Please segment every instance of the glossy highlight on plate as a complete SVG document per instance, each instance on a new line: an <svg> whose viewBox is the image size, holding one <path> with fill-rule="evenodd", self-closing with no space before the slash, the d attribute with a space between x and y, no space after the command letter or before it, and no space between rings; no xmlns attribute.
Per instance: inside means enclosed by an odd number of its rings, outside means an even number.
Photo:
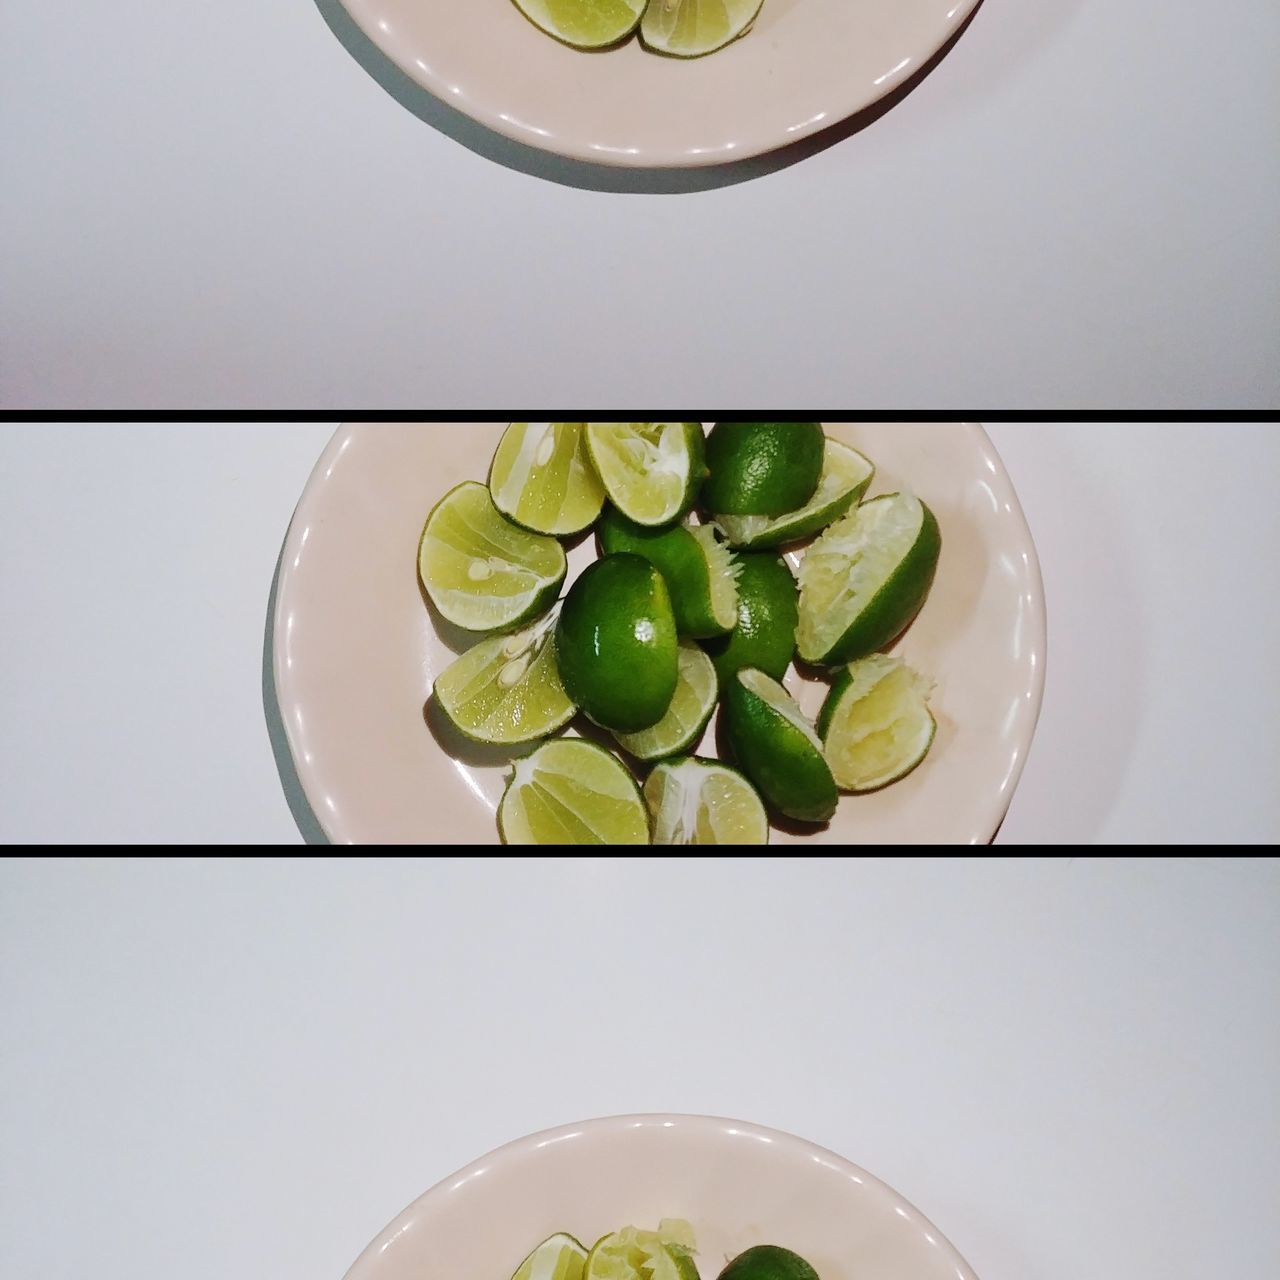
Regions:
<svg viewBox="0 0 1280 1280"><path fill-rule="evenodd" d="M593 164L630 168L695 168L737 161L796 142L849 118L889 93L922 68L965 23L979 0L766 0L746 34L707 57L655 56L634 38L621 46L587 54L548 36L509 0L342 0L368 38L408 76L447 105L500 134L537 149ZM661 42L661 33L651 26L650 40Z"/></svg>
<svg viewBox="0 0 1280 1280"><path fill-rule="evenodd" d="M715 1280L726 1267L740 1261L740 1280L778 1280L785 1263L788 1280L801 1280L808 1269L824 1280L977 1280L974 1272L944 1234L921 1211L871 1173L830 1150L795 1136L741 1120L659 1113L588 1120L522 1138L445 1177L386 1227L348 1271L346 1280L420 1280L425 1275L461 1275L506 1280L537 1243L558 1232L560 1241L590 1253L593 1245L615 1239L622 1223L649 1228L648 1251L659 1234L698 1260L702 1280Z"/></svg>

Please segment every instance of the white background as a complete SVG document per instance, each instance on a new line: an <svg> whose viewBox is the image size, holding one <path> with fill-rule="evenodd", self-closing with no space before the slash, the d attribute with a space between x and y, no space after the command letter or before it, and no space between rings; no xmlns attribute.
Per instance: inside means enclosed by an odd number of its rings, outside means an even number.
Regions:
<svg viewBox="0 0 1280 1280"><path fill-rule="evenodd" d="M407 84L355 33L336 0L44 0L0 9L0 404L15 407L290 409L326 415L381 408L622 411L853 409L943 411L1274 407L1280 403L1280 7L1272 0L988 0L946 60L886 116L814 155L804 150L701 179L633 179L574 168L485 134Z"/></svg>
<svg viewBox="0 0 1280 1280"><path fill-rule="evenodd" d="M1280 865L1274 860L633 861L596 857L579 861L0 864L0 1005L5 1021L0 1118L0 1275L48 1280L337 1280L372 1236L418 1193L492 1147L527 1132L596 1115L668 1110L729 1115L800 1133L877 1172L929 1215L986 1280L1268 1280L1280 1273Z"/></svg>
<svg viewBox="0 0 1280 1280"><path fill-rule="evenodd" d="M0 425L0 656L0 840L293 841L317 830L296 786L263 665L271 582L290 516L313 465L336 423L285 425ZM1280 596L1274 586L1280 550L1280 425L1003 425L989 428L1015 480L1040 550L1049 608L1048 684L1041 727L1001 839L1020 842L1280 841Z"/></svg>

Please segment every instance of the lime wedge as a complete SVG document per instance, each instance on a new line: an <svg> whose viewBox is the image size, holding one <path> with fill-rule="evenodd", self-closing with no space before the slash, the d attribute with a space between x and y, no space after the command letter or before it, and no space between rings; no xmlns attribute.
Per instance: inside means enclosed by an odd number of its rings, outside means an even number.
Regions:
<svg viewBox="0 0 1280 1280"><path fill-rule="evenodd" d="M875 468L860 452L829 438L825 441L823 469L818 489L811 501L802 509L774 519L764 516L715 516L715 521L733 548L744 550L769 549L800 541L818 533L843 516L860 500L870 486Z"/></svg>
<svg viewBox="0 0 1280 1280"><path fill-rule="evenodd" d="M696 422L668 423L589 423L586 427L588 450L613 505L635 524L649 527L667 525L683 517L693 506L706 474L703 426Z"/></svg>
<svg viewBox="0 0 1280 1280"><path fill-rule="evenodd" d="M545 1241L529 1255L513 1275L512 1280L581 1280L588 1254L584 1246L573 1237L560 1232Z"/></svg>
<svg viewBox="0 0 1280 1280"><path fill-rule="evenodd" d="M488 744L514 745L546 738L568 723L578 710L563 689L555 657L554 631L559 609L554 609L531 627L513 635L488 638L457 659L435 680L433 693L450 721L468 738Z"/></svg>
<svg viewBox="0 0 1280 1280"><path fill-rule="evenodd" d="M661 1219L657 1233L662 1243L671 1246L676 1246L691 1254L697 1252L695 1232L690 1222L683 1219Z"/></svg>
<svg viewBox="0 0 1280 1280"><path fill-rule="evenodd" d="M933 686L899 659L884 654L874 654L847 667L836 680L818 720L818 731L825 741L825 755L840 789L857 793L878 790L907 776L922 763L932 746L938 728L927 703Z"/></svg>
<svg viewBox="0 0 1280 1280"><path fill-rule="evenodd" d="M740 767L771 807L783 815L799 821L820 824L829 821L838 805L838 791L819 738L798 705L781 684L756 669L747 669L728 682L724 694L722 718L726 739Z"/></svg>
<svg viewBox="0 0 1280 1280"><path fill-rule="evenodd" d="M738 615L738 565L713 526L679 525L664 529L650 529L634 523L613 508L607 509L597 529L601 548L606 555L629 553L644 558L661 573L669 588L678 631L681 635L701 639L726 635L735 625Z"/></svg>
<svg viewBox="0 0 1280 1280"><path fill-rule="evenodd" d="M807 662L834 665L856 660L885 647L907 628L922 608L934 580L941 549L941 535L934 515L919 499L908 494L892 494L869 501L834 525L809 548L800 566L800 615L797 637L800 656Z"/></svg>
<svg viewBox="0 0 1280 1280"><path fill-rule="evenodd" d="M654 822L654 845L732 844L764 845L769 843L769 827L764 805L752 785L740 773L717 762L691 757L657 764L644 786L644 795Z"/></svg>
<svg viewBox="0 0 1280 1280"><path fill-rule="evenodd" d="M527 17L545 32L576 48L601 48L619 42L634 32L644 11L646 0L515 0L516 4Z"/></svg>
<svg viewBox="0 0 1280 1280"><path fill-rule="evenodd" d="M675 695L665 716L653 728L633 734L614 733L618 742L628 753L642 761L663 759L686 751L699 742L714 711L718 696L718 682L715 668L710 659L697 645L686 642L680 645L678 656L679 677Z"/></svg>
<svg viewBox="0 0 1280 1280"><path fill-rule="evenodd" d="M661 1233L628 1227L602 1239L590 1251L583 1280L698 1280L698 1272L689 1248L673 1242L665 1242Z"/></svg>
<svg viewBox="0 0 1280 1280"><path fill-rule="evenodd" d="M517 763L498 811L499 830L505 845L571 844L644 845L650 844L648 813L633 777L615 757L594 744L578 739L554 739Z"/></svg>
<svg viewBox="0 0 1280 1280"><path fill-rule="evenodd" d="M526 528L545 534L567 536L580 532L594 523L604 506L604 488L588 455L582 423L511 423L497 447L488 483L496 506L505 515Z"/></svg>
<svg viewBox="0 0 1280 1280"><path fill-rule="evenodd" d="M656 51L682 57L697 57L717 50L746 32L762 7L763 0L650 0L641 25L641 35L646 46Z"/></svg>
<svg viewBox="0 0 1280 1280"><path fill-rule="evenodd" d="M433 604L448 621L466 630L478 632L512 629L541 614L555 599L568 571L564 548L553 538L534 535L504 518L494 505L486 486L468 481L446 495L428 517L419 549L419 571L422 584Z"/></svg>

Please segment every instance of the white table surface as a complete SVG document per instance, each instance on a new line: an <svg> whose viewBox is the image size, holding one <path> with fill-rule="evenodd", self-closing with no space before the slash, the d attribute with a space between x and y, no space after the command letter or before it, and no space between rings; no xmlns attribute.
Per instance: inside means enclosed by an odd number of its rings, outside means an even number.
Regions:
<svg viewBox="0 0 1280 1280"><path fill-rule="evenodd" d="M656 862L594 857L580 862L8 862L0 865L0 1002L5 1024L0 1111L0 1274L56 1280L336 1279L403 1204L471 1159L516 1136L595 1115L667 1110L732 1116L797 1132L870 1168L920 1206L987 1280L1260 1280L1280 1274L1280 1021L1280 866L1273 860L1128 860Z"/></svg>
<svg viewBox="0 0 1280 1280"><path fill-rule="evenodd" d="M887 115L815 154L796 153L699 178L629 178L557 162L486 134L408 83L357 33L336 0L220 0L219 4L48 0L4 6L0 84L0 405L51 408L282 408L326 415L381 408L523 412L531 405L627 412L809 408L937 411L1275 407L1280 401L1280 79L1280 7L1272 0L1216 0L1211 6L1146 0L989 0L940 66ZM662 360L636 357L657 339Z"/></svg>
<svg viewBox="0 0 1280 1280"><path fill-rule="evenodd" d="M295 842L318 831L294 779L263 660L272 577L293 507L335 423L286 425L0 425L0 568L5 618L0 645L0 840ZM1012 842L1276 841L1280 833L1280 609L1273 571L1280 552L1280 425L1001 425L989 428L1013 475L1039 547L1046 583L1050 628L1047 694L1039 732L1001 839Z"/></svg>

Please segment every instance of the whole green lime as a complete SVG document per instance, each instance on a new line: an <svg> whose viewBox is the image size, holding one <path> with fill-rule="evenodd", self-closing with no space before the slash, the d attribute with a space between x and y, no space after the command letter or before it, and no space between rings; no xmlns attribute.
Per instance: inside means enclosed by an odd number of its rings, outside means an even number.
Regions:
<svg viewBox="0 0 1280 1280"><path fill-rule="evenodd" d="M720 1274L719 1280L819 1280L816 1271L804 1258L780 1246L763 1245L749 1249L730 1262Z"/></svg>
<svg viewBox="0 0 1280 1280"><path fill-rule="evenodd" d="M706 442L706 461L710 473L701 493L703 503L713 515L778 517L802 509L815 496L822 473L826 442L820 422L733 422L716 424Z"/></svg>
<svg viewBox="0 0 1280 1280"><path fill-rule="evenodd" d="M706 641L703 646L715 665L722 688L737 671L754 667L781 681L796 651L796 634L799 616L797 584L785 561L773 553L745 553L738 556L738 618L736 628L729 636Z"/></svg>
<svg viewBox="0 0 1280 1280"><path fill-rule="evenodd" d="M780 1246L763 1245L749 1249L730 1262L720 1274L719 1280L819 1280L816 1271L804 1258Z"/></svg>
<svg viewBox="0 0 1280 1280"><path fill-rule="evenodd" d="M636 733L653 727L667 714L678 685L678 640L670 595L662 575L646 560L632 553L606 556L588 568L571 588L563 603L556 635L556 655L562 682L570 698L598 725L621 733Z"/></svg>

